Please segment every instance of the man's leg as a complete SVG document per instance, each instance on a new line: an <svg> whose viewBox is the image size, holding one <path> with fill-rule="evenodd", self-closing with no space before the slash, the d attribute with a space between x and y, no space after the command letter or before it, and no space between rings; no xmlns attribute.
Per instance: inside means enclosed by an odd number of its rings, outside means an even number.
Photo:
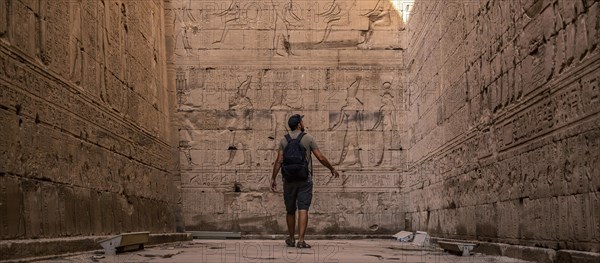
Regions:
<svg viewBox="0 0 600 263"><path fill-rule="evenodd" d="M299 237L299 242L305 241L304 240L305 232L307 227L308 221L308 210L298 210L298 217ZM289 227L289 222L288 224L288 229Z"/></svg>
<svg viewBox="0 0 600 263"><path fill-rule="evenodd" d="M286 244L289 246L295 246L295 225L296 221L295 216L297 208L296 201L297 203L297 192L298 190L295 184L291 183L284 183L283 187L284 189L284 201L286 208L286 221L288 229L289 239L289 243L286 239Z"/></svg>
<svg viewBox="0 0 600 263"><path fill-rule="evenodd" d="M295 219L295 213L293 214L287 214L286 216L286 220L288 229L289 237L290 240L295 241ZM303 239L303 235L301 239L302 241Z"/></svg>
<svg viewBox="0 0 600 263"><path fill-rule="evenodd" d="M312 181L308 181L298 190L298 214L299 240L296 247L303 248L310 248L310 246L304 242L305 238L305 233L307 228L308 222L308 212L312 199Z"/></svg>

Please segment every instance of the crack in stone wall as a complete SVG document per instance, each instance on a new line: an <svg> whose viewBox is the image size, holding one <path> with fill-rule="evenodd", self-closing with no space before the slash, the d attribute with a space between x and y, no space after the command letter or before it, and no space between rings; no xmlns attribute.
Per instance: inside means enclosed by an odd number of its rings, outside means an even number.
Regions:
<svg viewBox="0 0 600 263"><path fill-rule="evenodd" d="M416 1L408 26L407 73L409 111L406 115L406 123L409 127L408 162L410 167L404 176L407 228L415 230L426 230L437 236L560 249L599 251L600 234L598 163L600 156L599 82L600 73L598 1L554 1L550 0L504 1Z"/></svg>

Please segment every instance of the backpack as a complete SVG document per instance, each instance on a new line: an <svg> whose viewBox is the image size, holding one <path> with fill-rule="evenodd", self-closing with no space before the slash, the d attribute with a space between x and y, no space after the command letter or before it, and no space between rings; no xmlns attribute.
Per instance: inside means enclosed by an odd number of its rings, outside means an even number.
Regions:
<svg viewBox="0 0 600 263"><path fill-rule="evenodd" d="M306 150L304 146L299 143L305 134L304 132L301 132L296 139L292 139L290 135L286 133L285 137L288 143L284 149L283 154L284 158L283 159L281 170L284 179L289 182L294 181L306 181L309 175L308 162L306 155Z"/></svg>

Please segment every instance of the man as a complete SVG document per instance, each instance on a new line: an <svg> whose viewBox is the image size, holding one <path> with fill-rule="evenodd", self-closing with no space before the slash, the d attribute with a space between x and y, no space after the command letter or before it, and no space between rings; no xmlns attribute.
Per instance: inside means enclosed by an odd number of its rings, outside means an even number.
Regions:
<svg viewBox="0 0 600 263"><path fill-rule="evenodd" d="M319 162L329 169L335 178L339 177L339 173L337 172L318 148L315 139L310 135L306 134L301 138L300 143L306 150L306 158L308 162L309 175L307 180L303 181L292 181L286 182L285 177L283 180L283 192L287 215L286 219L289 235L285 242L289 247L310 248L311 246L306 243L304 239L306 230L308 223L308 212L312 199L312 190L313 186L312 175L312 166L311 151L319 161ZM271 182L271 191L275 192L277 186L276 179L281 167L284 158L283 154L284 150L288 143L287 139L283 138L280 142L276 160L274 164ZM302 120L303 116L296 114L289 118L288 125L291 131L289 136L295 140L299 135L305 131L305 126ZM297 243L295 242L296 210L298 210L298 218L299 238Z"/></svg>

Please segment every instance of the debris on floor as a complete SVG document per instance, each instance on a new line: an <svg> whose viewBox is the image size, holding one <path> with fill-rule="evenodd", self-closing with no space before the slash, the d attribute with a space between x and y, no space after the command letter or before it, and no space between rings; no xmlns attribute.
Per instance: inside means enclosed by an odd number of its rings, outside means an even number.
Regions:
<svg viewBox="0 0 600 263"><path fill-rule="evenodd" d="M405 231L401 231L392 236L395 238L395 239L401 242L411 242L414 237L414 233L412 232Z"/></svg>
<svg viewBox="0 0 600 263"><path fill-rule="evenodd" d="M412 243L419 246L428 246L430 237L427 232L420 231L416 231L414 238Z"/></svg>

